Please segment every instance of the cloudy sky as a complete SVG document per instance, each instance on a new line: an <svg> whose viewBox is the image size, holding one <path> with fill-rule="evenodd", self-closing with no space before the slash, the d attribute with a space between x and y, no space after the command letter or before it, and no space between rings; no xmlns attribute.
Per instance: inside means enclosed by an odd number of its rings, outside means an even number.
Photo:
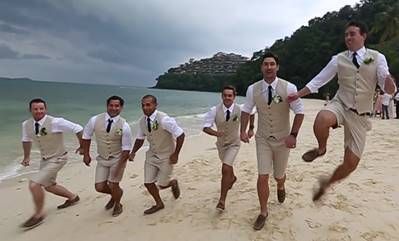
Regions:
<svg viewBox="0 0 399 241"><path fill-rule="evenodd" d="M27 77L38 80L144 86L152 86L155 82L155 78L169 69L185 62L190 58L198 59L211 56L218 52L237 53L251 58L252 53L272 44L275 40L291 35L299 26L306 25L311 18L323 16L327 11L336 11L345 5L353 5L360 1L348 0L282 0L276 1L252 0L112 0L0 0L0 77Z"/></svg>

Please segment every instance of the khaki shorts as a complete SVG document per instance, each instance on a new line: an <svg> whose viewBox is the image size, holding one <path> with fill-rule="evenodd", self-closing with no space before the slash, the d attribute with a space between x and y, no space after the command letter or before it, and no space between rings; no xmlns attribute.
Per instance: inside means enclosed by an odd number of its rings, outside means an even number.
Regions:
<svg viewBox="0 0 399 241"><path fill-rule="evenodd" d="M119 183L122 179L124 171L126 166L126 162L125 162L123 167L118 174L115 174L118 164L120 157L113 157L109 159L108 160L101 157L102 156L98 156L96 157L97 163L95 177L95 183L101 183L106 181L115 183Z"/></svg>
<svg viewBox="0 0 399 241"><path fill-rule="evenodd" d="M218 153L219 157L223 164L230 165L228 166L233 166L233 164L238 153L240 148L240 144L232 144L224 146L221 146L217 144Z"/></svg>
<svg viewBox="0 0 399 241"><path fill-rule="evenodd" d="M346 148L348 147L357 157L361 158L365 146L366 140L366 132L372 129L371 123L368 116L361 116L348 109L344 108L343 104L337 99L333 99L324 109L329 111L335 114L339 126L342 125L344 126L344 147Z"/></svg>
<svg viewBox="0 0 399 241"><path fill-rule="evenodd" d="M168 155L168 157L159 157L151 152L147 152L146 154L146 158L144 168L144 183L153 183L158 182L156 183L160 186L167 186L169 183L171 179L173 171L173 165L170 164L170 160Z"/></svg>
<svg viewBox="0 0 399 241"><path fill-rule="evenodd" d="M270 175L273 171L273 176L280 179L280 178L284 177L287 166L290 149L286 147L284 141L280 141L272 138L255 137L256 141L256 149L258 165L258 175Z"/></svg>
<svg viewBox="0 0 399 241"><path fill-rule="evenodd" d="M51 186L56 184L56 180L58 172L60 171L62 167L66 164L67 160L67 156L65 153L65 155L58 157L54 157L49 159L43 160L40 161L40 165L39 172L35 173L31 178L31 182L32 181L41 185L45 187Z"/></svg>

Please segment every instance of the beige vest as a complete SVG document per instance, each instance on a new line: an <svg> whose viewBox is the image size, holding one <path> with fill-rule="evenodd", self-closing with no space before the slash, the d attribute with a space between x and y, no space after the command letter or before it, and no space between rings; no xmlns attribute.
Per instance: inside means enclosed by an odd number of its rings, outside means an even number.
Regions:
<svg viewBox="0 0 399 241"><path fill-rule="evenodd" d="M263 79L255 83L253 87L253 94L255 105L257 109L258 115L258 126L256 135L257 137L266 138L273 137L279 140L279 139L288 135L290 131L290 122L289 105L286 100L287 96L287 88L288 82L280 78L278 78L274 96L278 94L281 98L282 102L276 103L272 101L271 105L267 104L266 94L267 90L262 88L263 84Z"/></svg>
<svg viewBox="0 0 399 241"><path fill-rule="evenodd" d="M142 117L140 121L140 127L146 136L150 146L148 152L152 153L162 159L167 158L174 152L175 148L175 141L171 133L170 133L164 129L161 124L162 119L167 116L164 112L157 111L157 114L151 127L151 132L148 131L147 125L147 121L145 116Z"/></svg>
<svg viewBox="0 0 399 241"><path fill-rule="evenodd" d="M108 120L105 120L107 114L103 113L97 116L95 121L94 128L94 132L96 137L97 149L98 155L107 160L111 157L115 157L119 156L122 151L122 134L123 126L126 121L121 116L116 123L112 123L110 132L108 134L106 131L106 125L108 124Z"/></svg>
<svg viewBox="0 0 399 241"><path fill-rule="evenodd" d="M371 59L375 60L368 64L362 63L358 70L352 62L352 57L347 57L347 52L343 52L337 55L338 71L338 81L339 87L335 97L339 99L347 108L354 108L360 113L372 112L373 108L373 97L377 82L377 68L376 61L378 57L378 51L367 49L365 59L373 58Z"/></svg>
<svg viewBox="0 0 399 241"><path fill-rule="evenodd" d="M46 119L41 127L40 125L39 134L35 136L34 125L35 121L33 119L29 119L26 123L26 129L28 134L34 141L39 148L42 159L46 160L54 157L58 157L63 155L67 152L64 145L63 134L62 132L52 133L52 122L54 117L47 115Z"/></svg>
<svg viewBox="0 0 399 241"><path fill-rule="evenodd" d="M225 114L223 110L223 104L224 103L220 104L216 107L216 115L215 120L216 126L218 131L221 131L225 134L222 136L217 138L217 145L226 146L226 145L235 144L240 144L239 130L240 124L241 111L240 108L237 104L234 104L234 107L232 113L230 113L230 119L226 122L225 115Z"/></svg>

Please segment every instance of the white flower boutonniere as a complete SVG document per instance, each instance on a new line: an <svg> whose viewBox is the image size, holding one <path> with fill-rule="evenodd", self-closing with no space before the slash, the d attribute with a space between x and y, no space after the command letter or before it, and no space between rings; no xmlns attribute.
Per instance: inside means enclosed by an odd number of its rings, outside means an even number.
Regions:
<svg viewBox="0 0 399 241"><path fill-rule="evenodd" d="M282 97L277 94L275 96L274 94L272 101L273 99L273 102L277 104L283 101Z"/></svg>
<svg viewBox="0 0 399 241"><path fill-rule="evenodd" d="M116 130L116 134L120 136L124 133L123 132L122 128L118 128L120 129Z"/></svg>
<svg viewBox="0 0 399 241"><path fill-rule="evenodd" d="M41 128L41 129L39 133L40 136L46 136L47 135L47 131L45 127Z"/></svg>
<svg viewBox="0 0 399 241"><path fill-rule="evenodd" d="M155 121L152 125L152 129L151 127L152 130L157 130L159 125L156 119Z"/></svg>
<svg viewBox="0 0 399 241"><path fill-rule="evenodd" d="M362 62L367 65L375 61L374 60L372 57L369 57L367 58Z"/></svg>
<svg viewBox="0 0 399 241"><path fill-rule="evenodd" d="M236 115L235 114L232 120L234 121L234 122L238 120L238 116Z"/></svg>

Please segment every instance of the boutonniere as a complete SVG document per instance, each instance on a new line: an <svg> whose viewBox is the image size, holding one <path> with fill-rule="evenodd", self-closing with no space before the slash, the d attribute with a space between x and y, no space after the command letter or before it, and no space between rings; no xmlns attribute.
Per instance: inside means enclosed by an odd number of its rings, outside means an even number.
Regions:
<svg viewBox="0 0 399 241"><path fill-rule="evenodd" d="M282 97L277 94L275 96L274 94L272 101L273 99L273 102L277 104L283 101Z"/></svg>
<svg viewBox="0 0 399 241"><path fill-rule="evenodd" d="M374 60L372 57L369 57L367 58L362 62L367 65L375 61Z"/></svg>
<svg viewBox="0 0 399 241"><path fill-rule="evenodd" d="M152 130L157 130L159 125L156 119L155 121L152 125Z"/></svg>
<svg viewBox="0 0 399 241"><path fill-rule="evenodd" d="M42 136L46 136L47 135L47 131L45 127L44 127L42 128L41 128L39 133L41 137Z"/></svg>
<svg viewBox="0 0 399 241"><path fill-rule="evenodd" d="M116 130L116 134L120 136L123 134L122 128L120 128Z"/></svg>
<svg viewBox="0 0 399 241"><path fill-rule="evenodd" d="M234 115L233 119L232 119L234 122L238 120L238 115Z"/></svg>

